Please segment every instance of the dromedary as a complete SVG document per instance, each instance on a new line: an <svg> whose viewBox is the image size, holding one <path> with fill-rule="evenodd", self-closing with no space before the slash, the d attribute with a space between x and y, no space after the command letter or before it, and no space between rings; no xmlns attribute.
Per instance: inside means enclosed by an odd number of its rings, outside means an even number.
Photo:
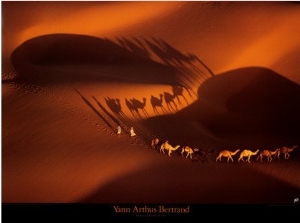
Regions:
<svg viewBox="0 0 300 223"><path fill-rule="evenodd" d="M164 150L168 150L168 156L170 156L173 151L177 150L180 146L181 145L177 145L174 147L169 144L168 140L167 140L161 145L160 150L160 152L163 152L165 154Z"/></svg>
<svg viewBox="0 0 300 223"><path fill-rule="evenodd" d="M237 149L237 150L233 152L228 150L225 150L221 151L216 159L216 163L219 159L221 162L221 158L223 157L227 157L227 161L228 163L230 159L233 163L234 161L232 157L233 156L237 154L240 150L241 149Z"/></svg>
<svg viewBox="0 0 300 223"><path fill-rule="evenodd" d="M184 156L185 151L187 155L185 157L186 159L189 155L191 159L192 159L193 154L200 149L196 148L193 149L188 146L186 146L182 148L181 155Z"/></svg>
<svg viewBox="0 0 300 223"><path fill-rule="evenodd" d="M158 147L159 143L160 142L158 138L157 137L153 139L152 138L151 144L151 148L156 149Z"/></svg>
<svg viewBox="0 0 300 223"><path fill-rule="evenodd" d="M290 148L285 146L284 146L280 148L277 154L277 158L280 159L280 154L283 153L284 155L284 159L289 159L290 155L289 153L291 152L296 148L298 147L296 145Z"/></svg>
<svg viewBox="0 0 300 223"><path fill-rule="evenodd" d="M238 160L239 163L241 159L244 163L245 161L246 160L242 159L245 157L247 157L247 160L246 161L248 162L250 163L250 160L251 156L255 155L259 152L258 148L255 152L253 152L250 150L244 150L242 151Z"/></svg>
<svg viewBox="0 0 300 223"><path fill-rule="evenodd" d="M269 150L265 150L261 151L258 157L257 156L257 161L260 160L260 162L263 162L263 157L265 156L267 157L267 161L271 162L272 160L272 156L276 154L278 154L276 153L280 150L279 148L274 151Z"/></svg>
<svg viewBox="0 0 300 223"><path fill-rule="evenodd" d="M192 159L195 161L199 161L200 158L203 161L201 162L209 161L209 157L217 151L214 149L209 149L204 148L200 149L194 150L194 156L192 157L196 157Z"/></svg>

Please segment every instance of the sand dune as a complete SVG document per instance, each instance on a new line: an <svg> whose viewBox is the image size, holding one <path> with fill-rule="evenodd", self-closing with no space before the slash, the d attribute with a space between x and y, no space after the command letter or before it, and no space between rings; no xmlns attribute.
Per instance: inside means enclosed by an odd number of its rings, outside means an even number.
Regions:
<svg viewBox="0 0 300 223"><path fill-rule="evenodd" d="M300 4L286 2L3 2L2 59L2 204L41 204L50 203L119 205L117 204L177 204L204 205L208 204L293 205L294 199L300 196L300 148L293 150L289 161L284 159L261 163L254 156L251 163L238 162L238 153L233 163L215 162L218 153L225 149L274 150L278 147L300 145L300 102L300 68L299 64L300 46ZM216 150L210 157L198 160L182 157L180 153L182 147L187 145L193 148ZM172 146L181 145L170 156L150 147L151 140L157 136L161 141L168 140ZM134 127L137 136L130 138L129 127ZM116 136L118 123L122 128L122 135Z"/></svg>

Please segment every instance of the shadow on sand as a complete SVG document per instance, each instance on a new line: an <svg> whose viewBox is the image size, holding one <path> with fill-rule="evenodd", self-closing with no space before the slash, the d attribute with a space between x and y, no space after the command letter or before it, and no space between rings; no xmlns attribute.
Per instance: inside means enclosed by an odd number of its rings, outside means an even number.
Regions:
<svg viewBox="0 0 300 223"><path fill-rule="evenodd" d="M206 81L199 87L198 94L198 99L192 104L173 115L152 117L147 120L144 120L144 124L156 134L174 141L177 143L185 142L188 133L188 143L204 144L206 140L219 146L227 144L231 144L234 150L238 146L244 146L255 149L265 146L269 146L273 149L279 146L299 144L300 126L300 86L269 69L261 67L247 67L226 72L215 76ZM169 127L177 131L168 131ZM159 127L154 123L159 123Z"/></svg>
<svg viewBox="0 0 300 223"><path fill-rule="evenodd" d="M163 50L161 45L156 47L165 54L161 55L166 63L154 61L145 50L150 41L139 42L140 48L131 41L124 39L121 46L111 40L84 35L66 34L51 34L33 38L23 43L14 50L11 57L12 63L18 74L17 80L25 80L28 82L36 84L49 84L81 82L113 81L124 82L133 82L153 84L183 85L187 86L187 82L178 77L183 74L182 68L188 70L186 66L177 67L173 64L169 63L168 60L176 58L177 63L183 59L185 63L191 64L195 60L195 56L192 57L192 61L188 61L189 57L177 51L164 41L160 41L166 46L168 51ZM152 44L151 52L155 54L154 49ZM189 76L193 72L189 71ZM124 41L127 43L125 46Z"/></svg>

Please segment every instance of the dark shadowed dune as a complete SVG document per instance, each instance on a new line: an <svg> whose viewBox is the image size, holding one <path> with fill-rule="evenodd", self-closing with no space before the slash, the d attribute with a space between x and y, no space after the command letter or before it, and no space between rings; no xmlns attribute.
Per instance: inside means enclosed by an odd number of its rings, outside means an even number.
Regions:
<svg viewBox="0 0 300 223"><path fill-rule="evenodd" d="M11 58L13 64L19 75L17 78L39 84L49 84L75 82L81 81L85 82L108 81L121 81L155 84L179 84L176 75L178 72L174 67L161 64L139 54L131 51L107 39L98 38L90 36L70 34L52 34L33 38L25 42L15 49Z"/></svg>
<svg viewBox="0 0 300 223"><path fill-rule="evenodd" d="M197 101L173 115L155 117L146 121L146 125L163 138L167 138L175 142L185 142L186 135L189 135L189 144L208 146L240 146L244 145L253 148L264 146L271 146L273 147L285 145L299 144L300 124L300 86L276 73L269 69L257 67L248 67L234 70L212 77L199 87ZM157 120L160 125L159 129L155 124ZM167 131L170 127L174 131Z"/></svg>
<svg viewBox="0 0 300 223"><path fill-rule="evenodd" d="M199 88L199 96L207 100L213 101L220 106L225 106L226 109L224 113L217 116L215 120L211 121L207 126L219 136L243 134L273 136L283 138L288 137L295 138L299 138L300 117L299 119L300 107L300 86L277 73L269 69L256 67L250 68L243 68L230 71L212 78Z"/></svg>
<svg viewBox="0 0 300 223"><path fill-rule="evenodd" d="M42 222L70 222L82 216L83 222L102 222L106 215L121 219L132 215L115 213L115 206L130 207L137 205L142 208L153 204L171 206L190 205L191 214L186 215L197 221L220 218L227 220L237 217L241 221L252 216L257 222L262 216L251 206L275 207L276 213L263 210L266 217L291 216L285 211L290 207L299 209L300 205L300 86L300 44L299 31L300 11L299 4L262 2L253 3L239 2L169 2L135 2L77 2L40 2L21 3L8 1L3 4L2 97L2 186L3 222ZM265 156L262 163L259 159L262 150L276 151L280 146L295 147L287 160L282 153L270 161ZM181 146L169 156L150 146L154 137L158 137L161 141L168 140L173 147ZM206 157L194 153L193 160L181 154L183 145L215 152ZM249 162L238 161L244 149L257 152ZM238 151L231 162L227 162L226 156L216 160L222 150ZM155 220L161 219L181 217L176 212L155 216ZM135 219L145 219L153 213L133 214ZM118 136L116 127L120 124L123 132ZM136 134L133 138L129 133L132 126ZM249 207L241 214L243 204ZM196 208L198 204L207 209Z"/></svg>

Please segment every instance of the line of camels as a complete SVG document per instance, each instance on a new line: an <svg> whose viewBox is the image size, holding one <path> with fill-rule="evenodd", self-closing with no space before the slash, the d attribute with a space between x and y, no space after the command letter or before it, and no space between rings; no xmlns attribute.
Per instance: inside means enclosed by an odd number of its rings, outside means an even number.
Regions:
<svg viewBox="0 0 300 223"><path fill-rule="evenodd" d="M233 157L240 152L239 158L236 160L239 162L241 161L250 163L251 157L258 154L256 160L262 163L266 160L267 162L271 162L275 158L280 159L282 153L285 160L290 159L290 153L297 147L296 145L291 147L283 146L274 150L265 150L267 149L261 151L257 149L256 151L236 149L235 151L225 150L220 151L216 158L215 162L222 162L222 157L227 158L227 162L234 162ZM213 149L209 150L205 149L192 148L188 146L184 146L178 145L174 146L170 145L168 139L161 143L158 138L154 138L151 142L151 147L155 149L159 149L160 153L166 154L166 150L169 157L171 153L177 150L181 147L181 156L192 159L195 161L199 161L199 158L203 159L207 159L210 155L215 153L217 151Z"/></svg>

